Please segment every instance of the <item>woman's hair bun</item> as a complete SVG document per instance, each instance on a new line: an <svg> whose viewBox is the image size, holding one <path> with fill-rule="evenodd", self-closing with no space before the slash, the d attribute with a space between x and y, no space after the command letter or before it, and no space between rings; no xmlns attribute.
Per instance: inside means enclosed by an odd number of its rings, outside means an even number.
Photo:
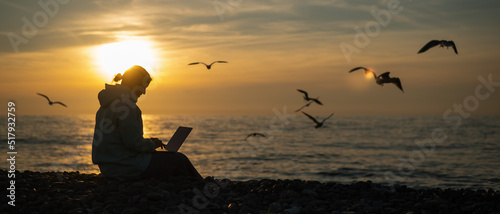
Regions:
<svg viewBox="0 0 500 214"><path fill-rule="evenodd" d="M118 75L117 73L113 79L113 82L117 82L121 80L122 80L123 77L121 73L118 73Z"/></svg>

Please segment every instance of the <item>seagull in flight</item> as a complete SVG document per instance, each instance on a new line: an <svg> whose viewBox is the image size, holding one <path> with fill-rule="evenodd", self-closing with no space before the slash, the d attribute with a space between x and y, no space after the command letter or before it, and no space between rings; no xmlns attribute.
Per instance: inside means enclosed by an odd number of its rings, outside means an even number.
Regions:
<svg viewBox="0 0 500 214"><path fill-rule="evenodd" d="M315 118L308 114L302 111L301 112L308 117L314 122L317 124L313 127L318 128L322 126L323 126L324 122L332 116L333 116L333 113L331 114L320 122L318 122Z"/></svg>
<svg viewBox="0 0 500 214"><path fill-rule="evenodd" d="M256 136L267 137L263 134L254 132L255 133L252 133L246 136L244 140L246 141L249 137L258 137Z"/></svg>
<svg viewBox="0 0 500 214"><path fill-rule="evenodd" d="M208 70L210 70L212 65L215 63L229 63L226 61L216 61L212 62L212 63L208 65L203 62L194 62L187 65L189 65L204 64Z"/></svg>
<svg viewBox="0 0 500 214"><path fill-rule="evenodd" d="M432 40L422 47L418 52L418 54L422 53L426 51L431 48L439 45L439 47L447 47L447 48L451 47L453 48L455 53L458 54L458 52L456 46L454 42L450 40L451 41L441 40Z"/></svg>
<svg viewBox="0 0 500 214"><path fill-rule="evenodd" d="M348 72L350 73L354 71L362 69L365 70L365 74L370 73L372 73L377 84L383 86L384 83L391 83L395 84L404 94L404 91L402 87L400 79L396 77L391 77L389 76L390 72L386 72L378 76L375 73L375 72L370 69L368 69L364 67L357 67L352 69Z"/></svg>
<svg viewBox="0 0 500 214"><path fill-rule="evenodd" d="M68 107L63 103L58 101L52 102L47 96L43 94L38 93L36 94L46 98L48 101L50 105L57 104L59 104L65 107Z"/></svg>
<svg viewBox="0 0 500 214"><path fill-rule="evenodd" d="M304 99L307 101L312 101L320 105L324 105L318 100L319 98L320 97L315 98L311 98L309 97L307 92L303 90L299 89L296 90L304 94Z"/></svg>

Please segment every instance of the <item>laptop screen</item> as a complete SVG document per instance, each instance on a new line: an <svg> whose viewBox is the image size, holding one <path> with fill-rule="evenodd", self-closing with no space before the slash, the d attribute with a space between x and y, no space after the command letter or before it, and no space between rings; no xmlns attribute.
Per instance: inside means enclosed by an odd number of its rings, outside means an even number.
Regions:
<svg viewBox="0 0 500 214"><path fill-rule="evenodd" d="M191 127L187 127L179 126L174 134L165 147L166 150L172 152L177 152L187 137L190 133L192 129Z"/></svg>

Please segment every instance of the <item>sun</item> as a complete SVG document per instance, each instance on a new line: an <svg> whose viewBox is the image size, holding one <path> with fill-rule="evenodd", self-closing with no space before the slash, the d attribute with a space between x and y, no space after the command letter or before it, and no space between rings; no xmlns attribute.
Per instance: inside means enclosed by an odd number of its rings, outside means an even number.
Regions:
<svg viewBox="0 0 500 214"><path fill-rule="evenodd" d="M365 72L365 79L373 79L374 78L373 71L371 70L369 70Z"/></svg>
<svg viewBox="0 0 500 214"><path fill-rule="evenodd" d="M96 69L102 78L106 81L111 81L116 74L123 72L134 65L138 65L143 67L153 76L157 67L158 59L157 51L154 49L153 42L148 40L136 39L131 40L126 40L118 42L105 44L95 47L92 52Z"/></svg>

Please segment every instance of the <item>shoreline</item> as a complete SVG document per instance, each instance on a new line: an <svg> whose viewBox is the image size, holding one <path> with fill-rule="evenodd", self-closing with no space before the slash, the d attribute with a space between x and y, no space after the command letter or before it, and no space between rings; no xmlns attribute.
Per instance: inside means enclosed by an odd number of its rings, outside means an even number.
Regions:
<svg viewBox="0 0 500 214"><path fill-rule="evenodd" d="M221 180L207 177L202 181L180 178L163 181L148 179L132 181L120 181L103 177L98 174L82 174L78 172L48 172L16 171L14 179L8 178L8 171L0 170L0 181L7 185L2 191L0 213L168 213L331 213L500 213L500 191L491 189L487 190L424 188L419 189L409 188L404 185L387 186L367 181L342 184L331 182L324 183L316 181L267 179L242 181ZM10 180L15 180L15 207L8 205L9 195L8 187Z"/></svg>

